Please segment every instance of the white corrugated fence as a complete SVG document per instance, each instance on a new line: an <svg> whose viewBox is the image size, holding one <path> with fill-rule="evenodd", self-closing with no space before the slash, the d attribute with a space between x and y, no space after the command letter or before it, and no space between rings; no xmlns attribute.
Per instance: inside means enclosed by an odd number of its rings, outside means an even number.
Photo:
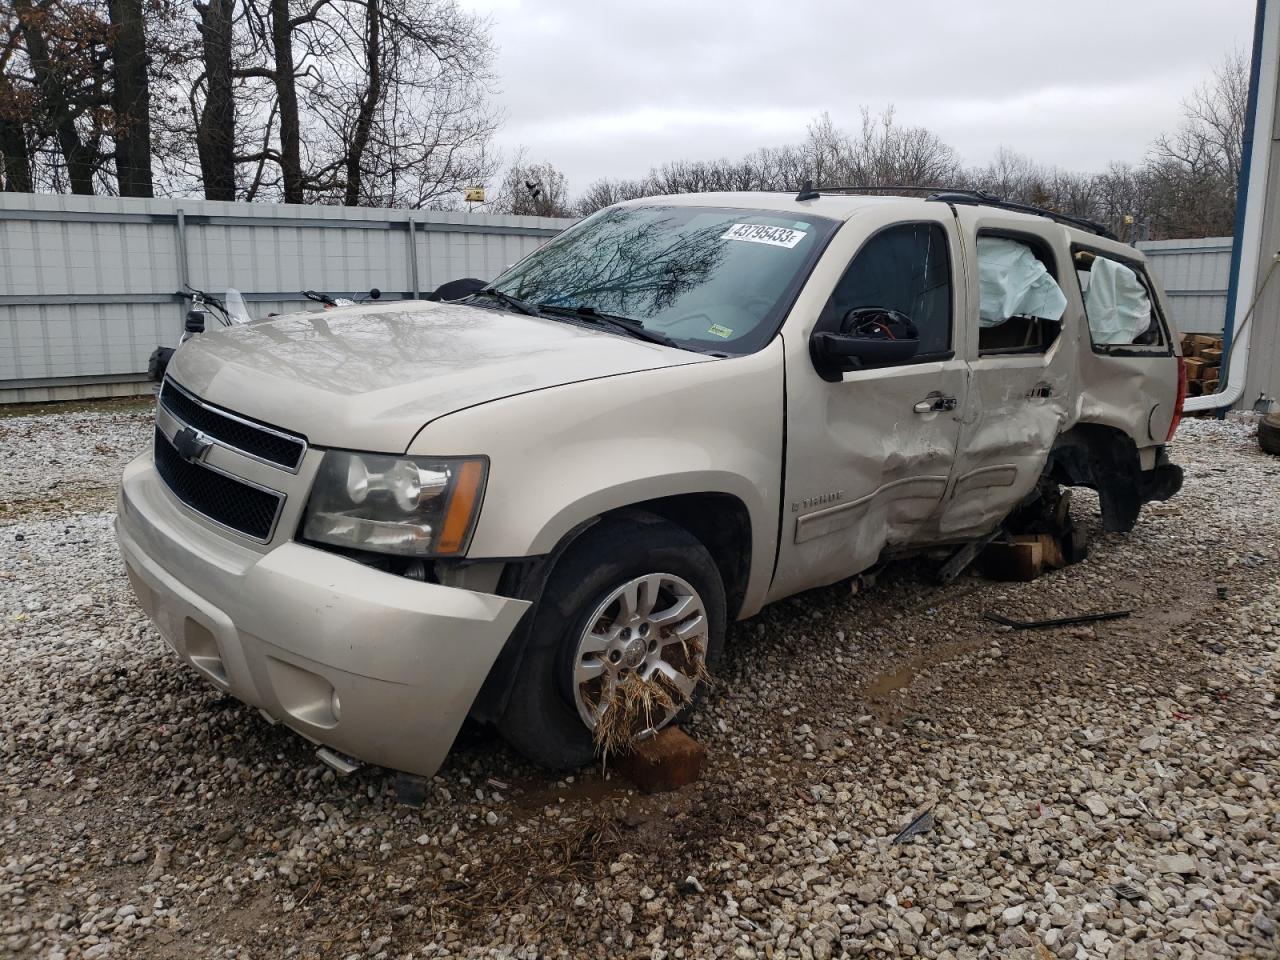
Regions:
<svg viewBox="0 0 1280 960"><path fill-rule="evenodd" d="M489 279L564 228L571 221L543 218L405 210L0 193L0 403L132 394L146 391L147 357L157 345L176 345L188 304L180 294L184 282L221 297L229 286L241 291L253 316L299 309L308 303L299 291L313 289L337 296L356 296L378 286L387 300L429 292L444 281L468 276Z"/></svg>
<svg viewBox="0 0 1280 960"><path fill-rule="evenodd" d="M1139 242L1135 245L1146 254L1152 272L1164 289L1175 324L1181 332L1221 334L1224 328L1232 243L1232 237L1181 239Z"/></svg>

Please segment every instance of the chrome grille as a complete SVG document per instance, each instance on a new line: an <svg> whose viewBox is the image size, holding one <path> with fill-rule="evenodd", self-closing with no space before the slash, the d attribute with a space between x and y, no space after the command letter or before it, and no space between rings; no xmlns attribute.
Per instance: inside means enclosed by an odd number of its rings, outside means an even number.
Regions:
<svg viewBox="0 0 1280 960"><path fill-rule="evenodd" d="M155 431L154 460L157 472L176 497L191 509L218 524L262 542L269 542L285 498L283 494L270 491L229 475L207 464L186 462L158 426Z"/></svg>
<svg viewBox="0 0 1280 960"><path fill-rule="evenodd" d="M305 438L259 423L209 404L197 398L167 378L163 384L159 401L171 415L205 434L215 441L255 459L296 472L308 447Z"/></svg>

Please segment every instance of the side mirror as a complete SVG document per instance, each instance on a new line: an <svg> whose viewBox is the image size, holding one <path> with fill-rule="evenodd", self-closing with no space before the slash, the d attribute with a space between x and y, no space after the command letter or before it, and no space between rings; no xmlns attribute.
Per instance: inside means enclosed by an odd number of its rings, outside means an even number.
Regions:
<svg viewBox="0 0 1280 960"><path fill-rule="evenodd" d="M374 287L370 291L369 298L373 300L378 300L381 296L381 292L379 288Z"/></svg>
<svg viewBox="0 0 1280 960"><path fill-rule="evenodd" d="M195 310L191 310L186 314L185 325L185 332L195 334L204 332L206 316L203 311Z"/></svg>
<svg viewBox="0 0 1280 960"><path fill-rule="evenodd" d="M462 278L441 284L437 289L426 295L425 299L431 301L450 302L463 299L477 292L486 285L485 281L474 278Z"/></svg>
<svg viewBox="0 0 1280 960"><path fill-rule="evenodd" d="M915 356L919 348L918 330L908 317L897 311L880 308L856 308L848 312L842 320L840 332L817 331L810 338L810 354L816 370L827 382L838 382L844 372L870 366L881 366L905 362Z"/></svg>

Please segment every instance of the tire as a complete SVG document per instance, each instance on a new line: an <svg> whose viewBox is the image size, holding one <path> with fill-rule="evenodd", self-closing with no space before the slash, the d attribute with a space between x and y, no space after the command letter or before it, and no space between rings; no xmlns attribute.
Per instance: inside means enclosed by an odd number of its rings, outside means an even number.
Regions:
<svg viewBox="0 0 1280 960"><path fill-rule="evenodd" d="M1280 456L1280 414L1268 414L1259 421L1257 437L1260 448L1267 453Z"/></svg>
<svg viewBox="0 0 1280 960"><path fill-rule="evenodd" d="M722 649L726 617L725 591L719 572L708 550L683 528L653 516L602 519L574 543L552 572L537 605L525 652L506 708L497 726L507 743L530 760L553 771L571 769L590 763L596 755L595 741L575 699L574 662L579 643L604 602L623 585L637 578L659 573L677 578L694 589L706 615L705 663L708 671L716 669ZM697 685L692 700L668 722L679 723L687 714L705 685Z"/></svg>

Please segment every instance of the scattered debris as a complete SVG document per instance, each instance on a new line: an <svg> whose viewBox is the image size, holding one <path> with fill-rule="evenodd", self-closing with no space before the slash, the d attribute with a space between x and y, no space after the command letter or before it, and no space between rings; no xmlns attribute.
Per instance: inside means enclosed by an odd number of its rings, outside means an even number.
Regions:
<svg viewBox="0 0 1280 960"><path fill-rule="evenodd" d="M933 829L935 824L934 807L930 807L918 815L899 832L892 840L891 844L899 844Z"/></svg>
<svg viewBox="0 0 1280 960"><path fill-rule="evenodd" d="M593 733L598 753L605 764L611 756L622 756L634 749L639 737L662 723L664 718L690 704L692 692L710 685L713 681L706 667L706 660L698 640L690 639L681 643L681 649L667 655L674 668L694 681L687 692L680 689L663 673L655 671L646 678L638 671L633 671L614 684L608 696L609 700L598 717Z"/></svg>
<svg viewBox="0 0 1280 960"><path fill-rule="evenodd" d="M1005 534L1004 528L1000 527L985 537L960 546L952 555L937 571L936 578L940 583L946 583L956 578L994 541Z"/></svg>
<svg viewBox="0 0 1280 960"><path fill-rule="evenodd" d="M1030 621L1015 620L993 612L984 612L983 617L988 620L1015 630L1050 628L1126 618L1131 614L1130 610L1115 611L1080 615L1068 617Z"/></svg>

